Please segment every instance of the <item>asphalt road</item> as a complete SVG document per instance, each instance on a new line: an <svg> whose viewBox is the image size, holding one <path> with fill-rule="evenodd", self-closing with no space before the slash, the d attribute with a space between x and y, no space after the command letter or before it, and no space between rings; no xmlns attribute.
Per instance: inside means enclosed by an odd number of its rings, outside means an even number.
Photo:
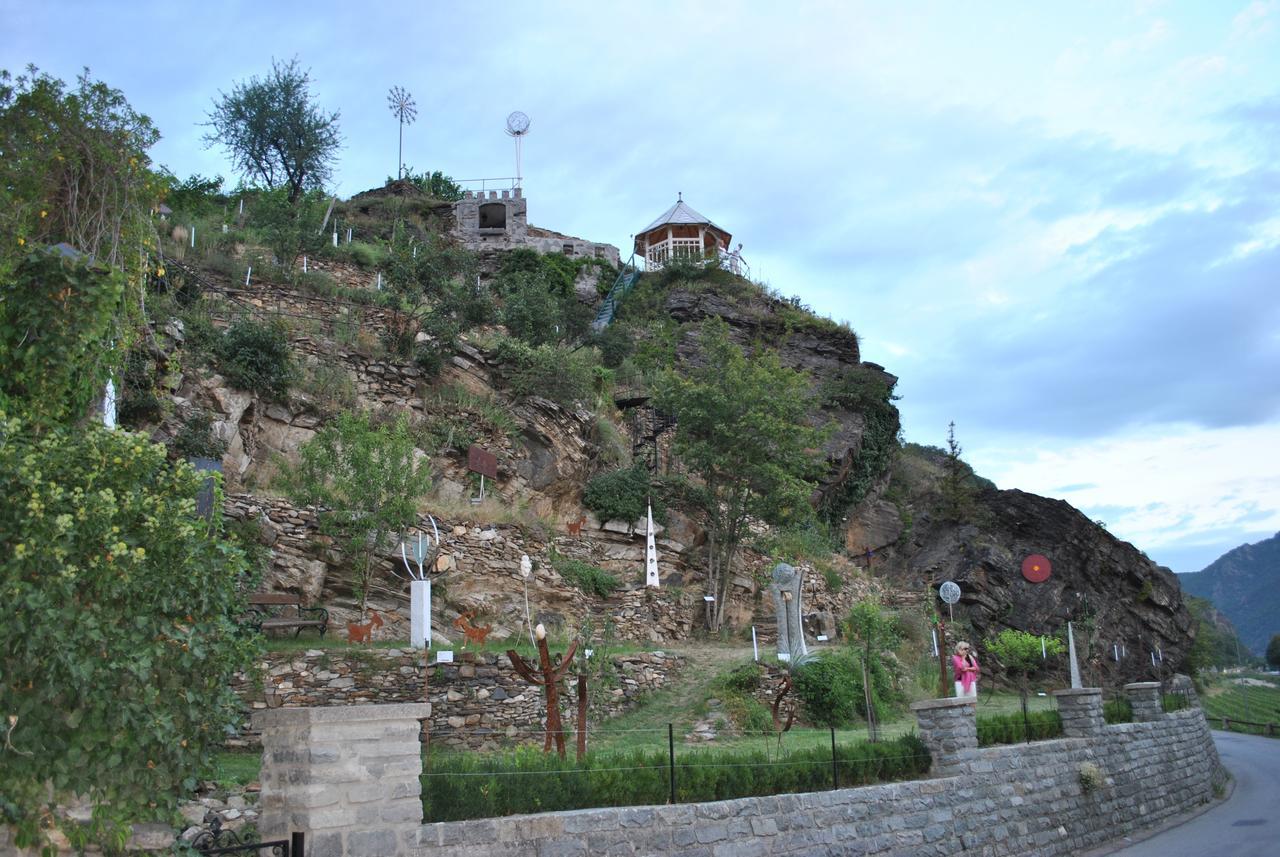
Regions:
<svg viewBox="0 0 1280 857"><path fill-rule="evenodd" d="M1114 857L1280 857L1280 740L1215 731L1213 735L1223 762L1235 779L1234 791L1228 800L1186 823L1164 831L1136 844L1108 853Z"/></svg>

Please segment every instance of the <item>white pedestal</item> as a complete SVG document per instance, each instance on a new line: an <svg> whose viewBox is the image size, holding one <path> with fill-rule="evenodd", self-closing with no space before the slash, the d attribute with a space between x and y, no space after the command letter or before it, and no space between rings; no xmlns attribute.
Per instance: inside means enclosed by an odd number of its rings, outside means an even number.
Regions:
<svg viewBox="0 0 1280 857"><path fill-rule="evenodd" d="M410 594L411 608L410 612L411 624L410 643L411 647L421 649L430 647L431 591L431 582L427 580L412 580L410 584Z"/></svg>

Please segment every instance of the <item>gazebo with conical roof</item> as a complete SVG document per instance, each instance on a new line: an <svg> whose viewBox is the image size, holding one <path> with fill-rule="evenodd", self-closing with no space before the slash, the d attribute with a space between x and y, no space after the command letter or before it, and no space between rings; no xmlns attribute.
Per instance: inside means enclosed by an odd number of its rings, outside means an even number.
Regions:
<svg viewBox="0 0 1280 857"><path fill-rule="evenodd" d="M697 261L717 257L720 251L727 251L732 237L730 233L693 209L683 202L681 194L676 203L635 236L634 252L644 258L647 270L658 270L670 262L683 259Z"/></svg>

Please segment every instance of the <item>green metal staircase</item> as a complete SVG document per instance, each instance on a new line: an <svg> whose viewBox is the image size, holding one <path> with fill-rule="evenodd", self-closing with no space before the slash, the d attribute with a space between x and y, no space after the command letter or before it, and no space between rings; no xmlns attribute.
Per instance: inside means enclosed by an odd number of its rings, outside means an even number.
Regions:
<svg viewBox="0 0 1280 857"><path fill-rule="evenodd" d="M632 289L642 273L634 264L635 257L633 255L630 261L623 265L619 275L606 295L591 325L592 332L597 334L603 331L613 320L619 303Z"/></svg>

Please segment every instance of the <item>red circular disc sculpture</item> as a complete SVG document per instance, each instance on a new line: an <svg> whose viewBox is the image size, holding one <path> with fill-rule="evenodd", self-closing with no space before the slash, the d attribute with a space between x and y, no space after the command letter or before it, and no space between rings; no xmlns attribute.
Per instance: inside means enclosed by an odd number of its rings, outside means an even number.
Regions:
<svg viewBox="0 0 1280 857"><path fill-rule="evenodd" d="M1042 583L1050 577L1052 568L1050 562L1047 557L1037 554L1026 556L1022 564L1022 574L1029 581L1035 583Z"/></svg>

